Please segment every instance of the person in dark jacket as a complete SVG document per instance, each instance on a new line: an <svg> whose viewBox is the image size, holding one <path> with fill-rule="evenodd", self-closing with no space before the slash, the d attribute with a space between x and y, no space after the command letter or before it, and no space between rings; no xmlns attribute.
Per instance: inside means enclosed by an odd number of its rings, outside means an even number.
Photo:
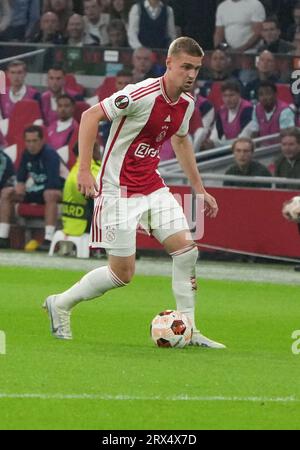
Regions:
<svg viewBox="0 0 300 450"><path fill-rule="evenodd" d="M255 147L254 148L254 143L251 139L247 138L239 138L233 143L232 148L233 153L235 162L225 173L225 175L233 175L249 177L258 176L269 177L272 175L269 171L265 166L258 162L253 159ZM269 184L262 184L247 180L243 181L231 181L227 180L222 184L225 186L230 186L252 188L269 188L272 186Z"/></svg>
<svg viewBox="0 0 300 450"><path fill-rule="evenodd" d="M57 153L49 146L44 143L43 128L33 125L25 129L24 136L26 148L25 148L17 174L17 183L15 189L17 201L28 203L32 203L45 204L45 233L44 240L38 250L48 251L50 246L51 240L54 234L57 220L57 205L61 198L62 182L59 175L60 159Z"/></svg>
<svg viewBox="0 0 300 450"><path fill-rule="evenodd" d="M278 20L276 17L271 17L266 19L263 23L261 32L262 40L260 43L257 51L259 53L265 50L267 50L275 54L279 53L280 54L285 54L293 51L295 47L292 43L287 41L280 38L281 32Z"/></svg>
<svg viewBox="0 0 300 450"><path fill-rule="evenodd" d="M12 161L10 159L1 149L0 152L0 249L9 248L10 244L9 239L10 226L13 209L13 200L15 177L15 173Z"/></svg>
<svg viewBox="0 0 300 450"><path fill-rule="evenodd" d="M280 177L298 179L300 180L300 131L297 127L286 129L281 131L281 154L275 162L275 176ZM282 184L277 187L283 189L292 189L298 190L300 185L290 184Z"/></svg>

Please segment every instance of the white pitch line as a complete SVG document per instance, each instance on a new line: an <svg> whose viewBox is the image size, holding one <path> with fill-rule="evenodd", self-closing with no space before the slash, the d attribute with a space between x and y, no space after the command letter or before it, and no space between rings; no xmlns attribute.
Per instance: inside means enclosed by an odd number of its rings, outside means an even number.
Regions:
<svg viewBox="0 0 300 450"><path fill-rule="evenodd" d="M168 396L164 397L160 396L143 396L127 395L119 394L121 395L99 394L65 394L55 393L51 394L33 393L0 393L0 399L28 399L51 400L91 400L114 401L188 401L211 402L241 402L264 403L300 403L300 399L291 396L287 397L259 397L219 396L192 396L186 395Z"/></svg>

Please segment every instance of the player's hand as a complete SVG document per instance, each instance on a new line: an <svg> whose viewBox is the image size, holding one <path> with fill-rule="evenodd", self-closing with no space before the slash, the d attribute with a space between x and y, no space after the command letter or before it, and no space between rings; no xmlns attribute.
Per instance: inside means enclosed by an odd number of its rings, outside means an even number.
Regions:
<svg viewBox="0 0 300 450"><path fill-rule="evenodd" d="M219 209L216 201L214 197L206 192L205 191L204 198L204 207L205 205L204 211L205 211L207 216L211 218L215 218L216 217L218 213L218 209Z"/></svg>
<svg viewBox="0 0 300 450"><path fill-rule="evenodd" d="M87 198L91 197L94 198L97 196L98 192L98 186L92 174L88 171L80 171L78 172L77 181L78 191L82 194Z"/></svg>

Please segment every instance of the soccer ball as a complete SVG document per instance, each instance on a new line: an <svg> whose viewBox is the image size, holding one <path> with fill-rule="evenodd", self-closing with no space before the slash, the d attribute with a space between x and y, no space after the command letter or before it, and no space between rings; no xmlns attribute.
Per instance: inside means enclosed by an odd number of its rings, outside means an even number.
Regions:
<svg viewBox="0 0 300 450"><path fill-rule="evenodd" d="M283 204L282 215L287 219L296 222L300 222L300 196L296 196L291 199Z"/></svg>
<svg viewBox="0 0 300 450"><path fill-rule="evenodd" d="M189 344L191 340L193 330L189 319L183 314L178 311L171 310L167 310L158 314L153 320L151 324L151 336L156 345L160 347L175 347L182 348Z"/></svg>

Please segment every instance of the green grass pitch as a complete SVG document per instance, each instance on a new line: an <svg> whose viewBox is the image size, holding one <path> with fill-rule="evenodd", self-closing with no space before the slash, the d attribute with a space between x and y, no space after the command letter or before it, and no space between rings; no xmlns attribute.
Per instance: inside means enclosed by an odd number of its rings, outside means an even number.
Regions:
<svg viewBox="0 0 300 450"><path fill-rule="evenodd" d="M137 276L129 287L112 291L96 301L86 302L76 307L72 315L73 341L58 341L50 336L48 318L41 308L42 301L47 295L64 290L80 278L81 272L48 269L2 268L0 270L0 329L6 333L7 353L0 356L0 429L174 429L300 429L300 356L292 354L292 331L300 329L300 304L299 287L255 283L199 280L197 315L200 319L203 333L226 344L229 349L220 351L190 347L183 349L156 348L149 337L149 326L152 319L160 310L174 308L170 278Z"/></svg>

